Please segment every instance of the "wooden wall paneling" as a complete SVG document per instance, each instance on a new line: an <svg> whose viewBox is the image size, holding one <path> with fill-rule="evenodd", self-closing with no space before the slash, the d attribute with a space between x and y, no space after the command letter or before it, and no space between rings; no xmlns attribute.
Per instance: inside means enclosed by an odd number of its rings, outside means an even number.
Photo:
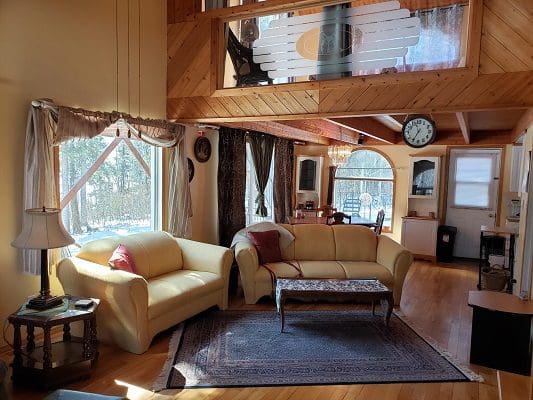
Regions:
<svg viewBox="0 0 533 400"><path fill-rule="evenodd" d="M275 95L279 100L282 103L288 108L291 114L304 114L309 113L295 98L292 94L292 92L280 92L275 94ZM312 112L314 111L309 111Z"/></svg>
<svg viewBox="0 0 533 400"><path fill-rule="evenodd" d="M248 100L248 96L234 96L236 97L232 97L232 99L238 106L243 112L245 115L252 116L259 116L260 114L254 106L250 100Z"/></svg>
<svg viewBox="0 0 533 400"><path fill-rule="evenodd" d="M196 14L202 12L202 0L167 0L167 23L169 24L191 20L195 17Z"/></svg>
<svg viewBox="0 0 533 400"><path fill-rule="evenodd" d="M476 101L483 92L492 84L497 81L498 77L497 75L491 75L482 75L468 83L458 97L452 100L449 104L454 105L458 105L471 104Z"/></svg>
<svg viewBox="0 0 533 400"><path fill-rule="evenodd" d="M387 104L386 108L394 110L398 110L406 108L411 102L414 97L419 93L427 86L427 82L421 82L419 83L413 83L402 85L402 90L400 94L395 98L394 98Z"/></svg>
<svg viewBox="0 0 533 400"><path fill-rule="evenodd" d="M319 134L314 133L288 125L277 122L240 121L242 122L221 123L222 126L227 126L246 130L250 130L267 133L280 137L304 141L318 144L329 145L330 141L325 137Z"/></svg>
<svg viewBox="0 0 533 400"><path fill-rule="evenodd" d="M528 108L530 109L526 110L513 129L511 134L512 138L512 142L515 142L520 136L524 134L527 129L533 124L533 108Z"/></svg>
<svg viewBox="0 0 533 400"><path fill-rule="evenodd" d="M273 115L289 115L290 113L289 109L281 102L279 100L275 95L274 93L265 93L265 94L258 95L263 101L267 103L272 110L273 111Z"/></svg>
<svg viewBox="0 0 533 400"><path fill-rule="evenodd" d="M203 19L193 22L187 22L170 25L168 30L169 34L167 39L168 45L167 85L168 97L182 97L207 96L211 94L211 20L207 19Z"/></svg>
<svg viewBox="0 0 533 400"><path fill-rule="evenodd" d="M254 106L258 111L262 115L275 115L275 113L269 104L263 100L263 98L259 95L249 95L248 98L252 101Z"/></svg>
<svg viewBox="0 0 533 400"><path fill-rule="evenodd" d="M385 88L383 88L387 90L381 90L379 95L373 100L372 104L372 108L377 109L382 109L386 108L389 103L394 99L401 95L403 89L403 85L393 84L394 85L389 85Z"/></svg>
<svg viewBox="0 0 533 400"><path fill-rule="evenodd" d="M329 108L331 112L336 112L344 110L353 108L355 103L356 105L360 98L365 95L366 91L369 89L370 85L362 85L359 87L353 87L346 91L343 95L339 97L336 103L332 104Z"/></svg>
<svg viewBox="0 0 533 400"><path fill-rule="evenodd" d="M398 136L395 131L394 131L372 118L368 117L350 117L346 118L332 118L327 120L333 123L353 130L359 133L373 138L379 141L391 144L395 144L398 140Z"/></svg>
<svg viewBox="0 0 533 400"><path fill-rule="evenodd" d="M318 90L307 90L303 91L294 91L290 93L300 105L306 112L311 113L318 113Z"/></svg>
<svg viewBox="0 0 533 400"><path fill-rule="evenodd" d="M473 79L463 80L459 80L450 82L443 87L442 87L440 91L436 92L434 97L431 102L432 108L437 108L445 106L449 104L453 100L461 96L464 89Z"/></svg>
<svg viewBox="0 0 533 400"><path fill-rule="evenodd" d="M234 100L233 98L228 96L229 97L221 97L217 98L217 99L224 107L225 108L230 111L228 115L231 116L235 116L239 117L242 116L246 116L246 114L238 105Z"/></svg>

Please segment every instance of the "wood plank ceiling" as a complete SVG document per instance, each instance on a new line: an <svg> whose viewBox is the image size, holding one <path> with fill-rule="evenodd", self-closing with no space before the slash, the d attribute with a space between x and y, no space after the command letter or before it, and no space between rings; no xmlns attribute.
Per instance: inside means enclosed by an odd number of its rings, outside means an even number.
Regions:
<svg viewBox="0 0 533 400"><path fill-rule="evenodd" d="M354 143L361 134L378 143L400 143L399 127L407 115L416 113L429 114L435 119L439 134L437 142L458 144L473 143L509 143L516 135L513 130L529 108L533 108L533 35L529 24L533 18L530 0L470 0L471 22L474 27L471 35L470 52L472 59L467 67L450 70L391 74L279 85L222 89L217 88L223 57L216 51L222 19L220 13L200 13L168 25L168 84L167 117L185 122L205 122L270 132L276 135L325 144L332 140ZM290 2L312 4L310 0ZM274 0L271 7L278 7L278 1ZM243 6L233 8L237 14ZM266 3L253 5L267 7Z"/></svg>

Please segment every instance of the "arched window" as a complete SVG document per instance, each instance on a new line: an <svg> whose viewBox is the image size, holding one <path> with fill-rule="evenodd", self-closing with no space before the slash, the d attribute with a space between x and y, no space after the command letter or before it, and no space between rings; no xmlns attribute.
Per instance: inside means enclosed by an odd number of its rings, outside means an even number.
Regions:
<svg viewBox="0 0 533 400"><path fill-rule="evenodd" d="M365 218L375 220L378 212L382 209L385 211L384 230L390 232L392 225L394 189L394 172L392 166L386 157L374 150L366 149L361 149L353 152L345 164L337 169L335 177L334 194L334 206L337 210L350 215L358 215Z"/></svg>

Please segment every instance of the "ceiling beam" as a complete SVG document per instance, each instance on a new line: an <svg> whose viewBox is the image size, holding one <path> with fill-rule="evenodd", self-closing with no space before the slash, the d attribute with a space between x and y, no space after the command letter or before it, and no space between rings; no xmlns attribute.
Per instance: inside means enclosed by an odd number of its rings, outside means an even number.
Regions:
<svg viewBox="0 0 533 400"><path fill-rule="evenodd" d="M396 119L390 115L377 115L372 117L382 124L392 130L396 132L401 132L403 127L403 124Z"/></svg>
<svg viewBox="0 0 533 400"><path fill-rule="evenodd" d="M317 119L311 120L280 121L281 124L316 134L329 139L349 144L356 145L358 140L359 134L354 131L325 120Z"/></svg>
<svg viewBox="0 0 533 400"><path fill-rule="evenodd" d="M512 131L512 135L511 136L512 142L515 142L529 127L533 125L533 108L528 108L524 113L518 121Z"/></svg>
<svg viewBox="0 0 533 400"><path fill-rule="evenodd" d="M395 144L398 140L396 133L392 130L383 125L372 118L366 117L349 117L347 118L336 118L326 119L326 120L343 127L354 131L360 134L371 137L380 141L391 144Z"/></svg>
<svg viewBox="0 0 533 400"><path fill-rule="evenodd" d="M460 112L456 112L456 117L461 131L464 138L465 144L470 144L470 127L469 123L468 114L466 113Z"/></svg>
<svg viewBox="0 0 533 400"><path fill-rule="evenodd" d="M244 121L242 122L232 122L219 124L222 126L239 129L256 131L271 134L275 136L290 139L325 145L329 145L330 141L325 137L318 134L277 122L263 122L259 121L255 122L249 121Z"/></svg>

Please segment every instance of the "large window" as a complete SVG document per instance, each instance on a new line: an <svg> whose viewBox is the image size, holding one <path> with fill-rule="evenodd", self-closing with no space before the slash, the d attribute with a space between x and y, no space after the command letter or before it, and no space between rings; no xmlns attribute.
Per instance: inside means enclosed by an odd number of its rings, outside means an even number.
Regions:
<svg viewBox="0 0 533 400"><path fill-rule="evenodd" d="M255 169L252 158L250 144L246 143L246 192L245 203L246 225L248 225L264 221L274 221L273 192L274 160L274 151L272 158L268 182L265 191L265 204L269 213L266 217L262 217L256 214L257 205L256 200L258 192L256 187L255 174Z"/></svg>
<svg viewBox="0 0 533 400"><path fill-rule="evenodd" d="M138 140L128 139L124 133L123 137L114 137L98 136L92 139L72 140L60 146L59 153L60 165L59 176L61 207L63 211L63 220L66 228L75 239L78 246L92 240L107 236L120 235L157 229L161 228L160 196L161 180L160 167L162 150ZM70 249L75 253L77 245Z"/></svg>
<svg viewBox="0 0 533 400"><path fill-rule="evenodd" d="M354 151L343 166L337 169L334 190L334 206L337 210L350 215L356 215L370 219L375 220L378 213L382 208L385 212L384 229L390 231L393 212L394 180L394 175L392 167L386 158L378 152L366 149Z"/></svg>

